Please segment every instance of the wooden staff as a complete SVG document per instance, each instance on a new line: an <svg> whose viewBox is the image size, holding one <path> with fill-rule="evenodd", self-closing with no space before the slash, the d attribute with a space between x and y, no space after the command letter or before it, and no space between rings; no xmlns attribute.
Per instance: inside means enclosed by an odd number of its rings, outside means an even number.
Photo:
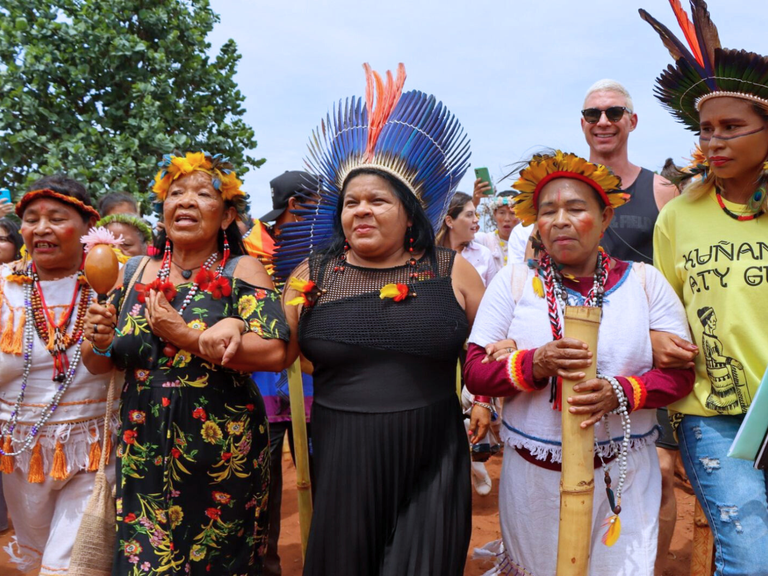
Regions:
<svg viewBox="0 0 768 576"><path fill-rule="evenodd" d="M579 382L563 379L561 388L562 416L562 463L560 512L556 576L586 576L588 571L591 542L592 516L594 485L594 426L583 429L579 426L588 416L570 414L566 398L577 395L572 388ZM593 353L593 363L583 371L587 374L584 381L596 378L596 353L601 310L594 307L569 307L565 310L564 336L584 341Z"/></svg>
<svg viewBox="0 0 768 576"><path fill-rule="evenodd" d="M295 456L299 515L302 553L302 558L305 557L310 529L312 515L313 511L309 462L309 452L301 366L299 357L287 370L288 378L292 426Z"/></svg>

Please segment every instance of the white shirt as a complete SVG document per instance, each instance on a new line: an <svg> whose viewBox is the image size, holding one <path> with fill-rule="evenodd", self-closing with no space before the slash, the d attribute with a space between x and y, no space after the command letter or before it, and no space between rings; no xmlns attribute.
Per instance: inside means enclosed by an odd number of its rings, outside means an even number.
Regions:
<svg viewBox="0 0 768 576"><path fill-rule="evenodd" d="M501 239L497 231L491 232L478 232L475 236L475 241L489 249L499 270L505 266L507 262L508 248L508 242Z"/></svg>
<svg viewBox="0 0 768 576"><path fill-rule="evenodd" d="M485 246L473 240L467 246L460 254L475 268L482 279L485 286L488 286L499 269L490 250Z"/></svg>

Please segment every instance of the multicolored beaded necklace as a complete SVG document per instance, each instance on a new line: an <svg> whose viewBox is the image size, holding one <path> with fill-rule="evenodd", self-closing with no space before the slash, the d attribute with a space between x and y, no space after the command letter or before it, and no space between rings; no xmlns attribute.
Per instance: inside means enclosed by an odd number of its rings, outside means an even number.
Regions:
<svg viewBox="0 0 768 576"><path fill-rule="evenodd" d="M12 457L20 455L32 447L40 430L54 414L64 394L74 379L75 373L80 361L84 319L91 297L91 290L84 278L79 274L71 303L57 324L52 313L47 307L35 265L32 262L25 275L32 280L24 283L24 303L26 310L26 319L24 328L23 367L21 389L12 410L10 420L4 424L0 430L1 435L11 437L18 423L20 409L24 399L31 367L35 331L54 359L54 367L52 381L57 383L56 391L44 408L41 415L21 442L20 447L15 451L6 451L0 448L0 455ZM71 319L79 291L80 297L74 326L70 335L66 333ZM67 355L67 350L75 345L72 360Z"/></svg>
<svg viewBox="0 0 768 576"><path fill-rule="evenodd" d="M755 212L751 214L738 214L730 210L725 204L719 190L716 190L716 198L719 205L726 215L738 221L748 221L756 219L764 213L759 209ZM756 204L758 207L762 202L764 191L762 188L755 192L749 204Z"/></svg>

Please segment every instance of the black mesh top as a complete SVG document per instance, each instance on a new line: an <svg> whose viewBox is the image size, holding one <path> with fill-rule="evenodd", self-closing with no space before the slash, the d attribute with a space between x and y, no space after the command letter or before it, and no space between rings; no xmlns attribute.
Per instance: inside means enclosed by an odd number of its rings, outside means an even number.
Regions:
<svg viewBox="0 0 768 576"><path fill-rule="evenodd" d="M419 259L415 267L408 264L388 269L362 268L345 263L343 271L333 271L343 263L337 258L323 264L318 256L310 260L309 276L324 292L312 308L305 307L300 320L299 335L301 349L314 366L314 402L329 408L362 412L386 412L418 408L444 399L456 392L456 363L469 329L466 315L455 297L450 276L456 252L442 248L436 248ZM380 288L391 283L407 284L415 295L398 302L380 296ZM415 270L419 277L411 278Z"/></svg>

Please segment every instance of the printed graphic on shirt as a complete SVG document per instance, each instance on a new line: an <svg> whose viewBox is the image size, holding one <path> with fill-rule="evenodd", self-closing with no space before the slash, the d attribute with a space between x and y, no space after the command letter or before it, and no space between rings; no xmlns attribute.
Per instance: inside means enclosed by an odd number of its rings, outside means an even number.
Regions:
<svg viewBox="0 0 768 576"><path fill-rule="evenodd" d="M738 414L746 412L751 403L751 397L747 384L747 378L742 363L735 358L728 356L721 341L716 334L717 322L717 315L712 307L707 306L699 309L697 313L704 329L701 337L702 351L705 357L707 374L711 383L711 390L706 401L706 408L710 409L722 414Z"/></svg>

